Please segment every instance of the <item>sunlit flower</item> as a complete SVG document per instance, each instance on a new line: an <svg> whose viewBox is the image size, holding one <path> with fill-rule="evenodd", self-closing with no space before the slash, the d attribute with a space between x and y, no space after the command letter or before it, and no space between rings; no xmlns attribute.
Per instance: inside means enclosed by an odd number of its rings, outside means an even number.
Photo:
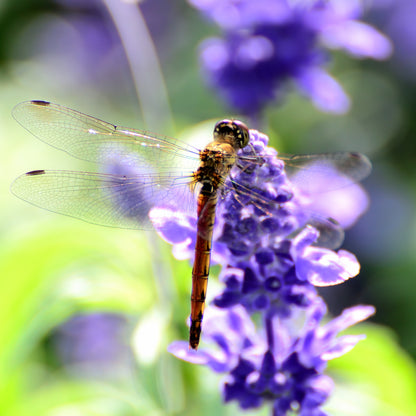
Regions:
<svg viewBox="0 0 416 416"><path fill-rule="evenodd" d="M360 340L361 336L336 337L340 331L370 316L375 310L369 306L359 306L347 310L339 317L324 325L322 321L326 313L326 306L314 287L338 284L359 274L360 266L353 253L320 246L322 234L326 234L325 242L339 245L339 238L331 239L331 232L337 233L339 228L324 230L309 209L311 195L304 195L302 190L292 183L286 174L285 165L274 149L267 147L268 137L251 129L250 145L241 150L238 165L234 166L224 186L229 191L219 192L220 200L213 241L213 260L224 266L219 277L225 286L207 310L207 318L203 326L203 342L213 342L217 348L201 348L198 352L190 350L186 341L174 342L168 349L177 357L196 364L206 365L214 371L228 374L222 388L225 402L236 401L242 409L255 408L271 401L275 415L285 415L295 411L301 415L324 415L321 408L331 393L333 382L324 372L328 360L344 354ZM175 255L180 258L192 258L197 224L196 219L159 206L150 212L151 219L160 236L173 245ZM327 159L321 171L314 165L313 169L321 174L316 177L327 185L328 178L322 174L329 165ZM366 206L359 200L353 211L356 216L362 213ZM347 189L344 176L340 185ZM250 319L255 313L257 325Z"/></svg>

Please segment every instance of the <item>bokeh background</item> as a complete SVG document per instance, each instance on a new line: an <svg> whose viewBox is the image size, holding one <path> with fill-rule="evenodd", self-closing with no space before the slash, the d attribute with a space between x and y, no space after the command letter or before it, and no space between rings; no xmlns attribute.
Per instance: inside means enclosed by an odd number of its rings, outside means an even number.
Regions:
<svg viewBox="0 0 416 416"><path fill-rule="evenodd" d="M13 179L23 172L36 169L95 169L37 141L11 118L12 107L23 100L40 99L56 102L117 124L146 129L185 140L210 132L215 121L234 115L205 84L198 63L198 45L204 37L216 35L218 30L185 1L153 0L121 3L117 0L0 0L0 137L1 185L0 226L0 414L64 416L236 414L236 407L222 405L218 388L220 377L170 356L165 350L171 341L188 337L185 319L189 314L190 264L173 259L168 246L151 233L99 227L40 210L13 197L8 189ZM374 172L364 183L372 201L370 209L347 234L344 247L356 254L363 268L360 275L342 285L322 291L334 315L344 308L359 303L375 304L378 312L371 322L355 330L367 333L369 338L344 358L335 360L329 369L340 385L330 408L334 415L416 415L416 213L416 6L413 0L367 0L365 19L391 38L395 53L385 62L352 59L338 52L332 55L331 71L351 97L352 107L346 115L320 113L310 102L293 92L266 109L264 130L278 150L291 153L355 150L367 154L373 162ZM219 268L214 267L209 291L215 293Z"/></svg>

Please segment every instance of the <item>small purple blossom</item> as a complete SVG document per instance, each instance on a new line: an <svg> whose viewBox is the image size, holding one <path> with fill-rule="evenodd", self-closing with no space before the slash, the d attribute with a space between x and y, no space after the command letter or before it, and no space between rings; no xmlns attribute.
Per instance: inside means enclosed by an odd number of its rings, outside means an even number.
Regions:
<svg viewBox="0 0 416 416"><path fill-rule="evenodd" d="M293 81L300 91L310 99L322 111L342 113L349 108L349 99L337 81L328 74L324 68L329 60L329 50L342 49L354 57L359 58L386 59L391 53L391 44L385 37L370 26L357 20L363 13L361 1L340 0L332 1L312 0L308 1L264 0L254 2L249 0L228 0L224 1L212 0L190 0L191 4L219 26L223 33L222 37L206 39L201 46L201 61L203 70L210 85L214 87L228 104L232 108L247 115L256 116L266 104L282 97L288 81Z"/></svg>

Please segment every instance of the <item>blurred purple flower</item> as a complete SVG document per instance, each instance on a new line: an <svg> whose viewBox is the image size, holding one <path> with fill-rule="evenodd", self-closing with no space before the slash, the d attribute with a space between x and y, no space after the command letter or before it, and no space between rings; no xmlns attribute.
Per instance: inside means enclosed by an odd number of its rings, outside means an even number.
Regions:
<svg viewBox="0 0 416 416"><path fill-rule="evenodd" d="M128 363L131 357L130 351L125 338L125 333L127 326L125 318L120 315L105 313L95 313L75 316L60 326L55 332L53 338L56 352L59 356L60 360L70 371L79 372L93 376L97 376L112 375Z"/></svg>
<svg viewBox="0 0 416 416"><path fill-rule="evenodd" d="M323 68L328 60L328 49L343 49L354 57L361 58L386 59L391 52L390 42L372 27L356 20L362 15L362 5L360 0L341 0L333 1L313 0L309 1L263 0L254 2L249 0L190 0L190 3L218 25L223 32L223 37L207 39L201 44L201 57L202 67L210 85L214 87L225 100L231 108L250 116L256 116L266 104L281 97L284 92L288 81L293 81L301 91L322 111L342 113L348 109L349 100L342 88Z"/></svg>
<svg viewBox="0 0 416 416"><path fill-rule="evenodd" d="M373 306L358 306L347 309L338 317L322 325L322 319L326 312L326 306L320 298L316 297L307 310L303 318L303 325L296 331L292 328L299 328L300 315L288 319L276 317L269 319L266 325L266 332L258 332L245 308L238 306L224 310L211 308L207 313L204 337L211 344L216 344L216 348L202 348L197 352L189 349L185 341L177 341L170 345L169 351L178 358L193 363L207 366L217 373L228 373L223 385L223 395L226 402L236 400L242 409L259 407L266 402L272 403L274 415L285 415L296 409L298 415L325 415L321 408L331 393L333 385L332 379L324 374L328 361L349 352L365 335L345 335L338 338L338 333L357 323L366 319L374 313Z"/></svg>
<svg viewBox="0 0 416 416"><path fill-rule="evenodd" d="M40 64L44 65L43 74L47 80L59 73L59 83L73 89L74 83L78 87L86 83L90 87L92 82L98 82L101 88L121 89L115 80L124 77L128 69L126 60L120 45L117 32L101 1L95 0L84 2L77 0L56 0L50 4L51 12L42 14L34 14L34 19L26 21L22 28L27 28L24 32L24 45L21 49L28 55L40 60Z"/></svg>
<svg viewBox="0 0 416 416"><path fill-rule="evenodd" d="M63 42L71 43L71 47L78 47L80 55L78 64L85 66L86 76L104 78L106 81L124 77L128 67L127 61L115 26L111 14L107 11L106 3L101 0L55 0L63 10L65 17L71 24L79 35L78 39L61 39L60 48ZM159 51L164 55L171 52L172 31L175 23L180 17L173 4L165 0L140 1L140 10L144 18ZM61 38L62 34L55 32L56 38ZM138 55L141 50L137 49ZM80 43L75 44L76 40Z"/></svg>
<svg viewBox="0 0 416 416"><path fill-rule="evenodd" d="M372 6L370 13L370 18L374 23L378 27L386 33L391 39L394 46L394 53L392 57L393 64L398 72L403 76L414 81L416 78L416 26L413 21L416 15L416 2L413 0L374 0Z"/></svg>

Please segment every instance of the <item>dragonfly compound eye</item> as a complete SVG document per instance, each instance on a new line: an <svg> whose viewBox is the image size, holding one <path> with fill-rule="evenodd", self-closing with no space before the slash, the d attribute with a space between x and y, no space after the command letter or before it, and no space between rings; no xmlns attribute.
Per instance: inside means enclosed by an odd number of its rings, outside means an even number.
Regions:
<svg viewBox="0 0 416 416"><path fill-rule="evenodd" d="M243 148L247 146L249 142L249 130L247 126L242 122L238 120L230 120L226 119L218 122L215 126L214 131L214 135L228 135L232 134L236 140L237 144L239 148Z"/></svg>
<svg viewBox="0 0 416 416"><path fill-rule="evenodd" d="M242 122L238 120L235 120L231 123L233 123L235 131L235 135L238 141L240 149L246 147L249 143L249 130L247 126Z"/></svg>

